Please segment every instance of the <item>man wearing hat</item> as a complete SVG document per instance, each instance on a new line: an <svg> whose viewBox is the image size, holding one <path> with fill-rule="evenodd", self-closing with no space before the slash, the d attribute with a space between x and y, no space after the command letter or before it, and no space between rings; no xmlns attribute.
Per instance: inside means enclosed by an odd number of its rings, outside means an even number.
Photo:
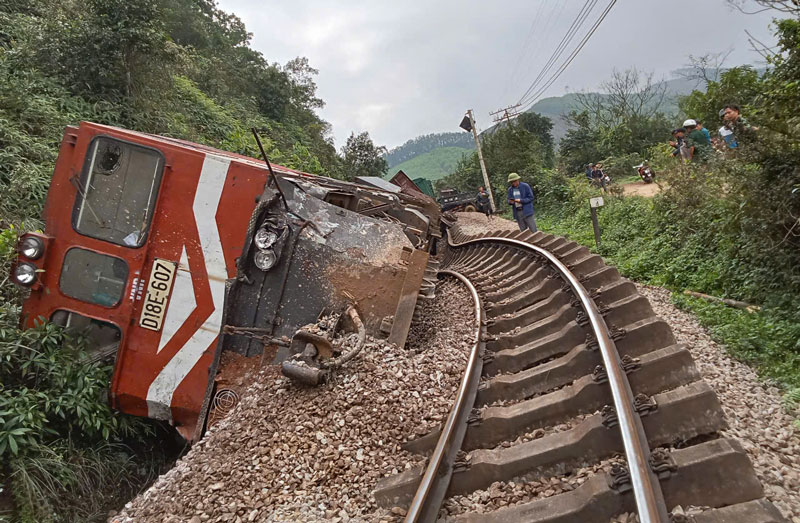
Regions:
<svg viewBox="0 0 800 523"><path fill-rule="evenodd" d="M533 204L534 196L532 189L527 183L520 181L520 176L516 173L510 173L508 176L508 182L510 185L508 189L508 202L512 207L513 215L518 224L521 232L528 229L532 232L537 232L537 227L534 215L534 208Z"/></svg>
<svg viewBox="0 0 800 523"><path fill-rule="evenodd" d="M683 127L688 131L688 135L686 141L690 151L690 158L693 163L702 163L709 160L713 151L710 140L701 130L697 129L697 122L693 119L688 119L683 123Z"/></svg>

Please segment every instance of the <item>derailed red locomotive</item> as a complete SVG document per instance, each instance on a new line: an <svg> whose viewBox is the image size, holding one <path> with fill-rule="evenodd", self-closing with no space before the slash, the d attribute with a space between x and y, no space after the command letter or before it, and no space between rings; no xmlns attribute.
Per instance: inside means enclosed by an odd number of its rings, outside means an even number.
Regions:
<svg viewBox="0 0 800 523"><path fill-rule="evenodd" d="M18 258L12 269L12 280L31 290L23 305L23 327L45 320L87 332L93 358L113 358L114 370L109 389L110 404L120 411L170 422L186 440L196 441L203 433L222 352L230 351L247 357L266 353L272 363L285 360L316 341L304 338L299 345L290 342L304 325L315 323L322 314L349 311L370 335L389 334L391 342L404 343L430 251L439 235L439 208L426 196L404 194L390 186L352 184L276 166L272 177L263 161L183 141L85 122L65 130L44 211L45 231L21 236Z"/></svg>

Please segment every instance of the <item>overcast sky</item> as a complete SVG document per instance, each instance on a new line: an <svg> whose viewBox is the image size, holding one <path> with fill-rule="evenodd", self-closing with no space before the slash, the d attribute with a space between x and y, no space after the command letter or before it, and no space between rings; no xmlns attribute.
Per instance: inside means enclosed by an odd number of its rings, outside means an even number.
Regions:
<svg viewBox="0 0 800 523"><path fill-rule="evenodd" d="M585 0L513 0L489 2L476 0L361 0L300 0L293 2L270 0L219 0L220 7L241 17L253 35L252 46L263 53L269 61L283 63L297 56L305 56L318 71L318 95L327 103L320 116L332 124L336 145L339 149L351 132L369 131L376 144L394 147L416 136L432 132L455 131L466 109L473 108L479 129L491 125L490 111L516 103L539 73L581 9ZM724 0L619 0L571 65L542 95L555 97L569 91L590 90L609 76L612 69L635 67L669 79L672 71L685 65L689 56L731 50L726 66L758 62L761 57L750 48L745 29L770 47L776 43L769 26L773 13L746 15L730 8ZM563 60L609 3L599 0Z"/></svg>

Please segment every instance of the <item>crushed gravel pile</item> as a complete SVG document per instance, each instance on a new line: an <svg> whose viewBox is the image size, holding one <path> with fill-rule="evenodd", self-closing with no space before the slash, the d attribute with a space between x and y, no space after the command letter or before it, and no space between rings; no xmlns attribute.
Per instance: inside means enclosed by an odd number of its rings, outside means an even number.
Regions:
<svg viewBox="0 0 800 523"><path fill-rule="evenodd" d="M639 292L648 298L655 312L669 323L679 343L685 344L691 351L698 368L706 380L718 394L730 428L722 433L726 436L738 438L749 455L758 476L764 487L767 498L774 503L783 514L794 523L800 523L800 431L793 427L793 418L782 408L780 390L761 381L750 367L731 358L722 347L714 342L693 315L678 309L672 304L669 290L658 287L637 285Z"/></svg>
<svg viewBox="0 0 800 523"><path fill-rule="evenodd" d="M501 230L519 230L517 223L497 216L487 217L483 213L473 212L460 212L456 213L457 219L457 225L465 234L481 234L492 231Z"/></svg>
<svg viewBox="0 0 800 523"><path fill-rule="evenodd" d="M469 512L482 513L491 512L502 508L531 502L536 500L553 496L574 490L584 483L592 476L601 471L607 472L611 467L611 460L606 460L596 463L583 463L576 469L568 474L562 476L540 477L534 473L506 482L501 481L492 483L488 489L479 490L463 496L454 496L444 501L443 508L446 517L452 517Z"/></svg>
<svg viewBox="0 0 800 523"><path fill-rule="evenodd" d="M371 494L379 478L397 473L422 459L402 450L401 444L440 425L446 418L462 376L474 332L472 299L462 285L446 284L437 290L437 298L425 304L420 322L414 325L406 349L371 339L360 355L337 372L329 382L315 388L299 386L280 375L279 368L272 366L261 369L252 379L253 383L232 413L214 427L168 472L149 489L128 504L112 521L160 522L343 521L393 521L405 511L397 508L392 511L378 508Z"/></svg>

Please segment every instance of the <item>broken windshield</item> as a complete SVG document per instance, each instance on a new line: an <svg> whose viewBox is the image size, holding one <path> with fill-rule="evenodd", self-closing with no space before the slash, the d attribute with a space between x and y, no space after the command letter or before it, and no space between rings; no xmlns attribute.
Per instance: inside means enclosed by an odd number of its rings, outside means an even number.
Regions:
<svg viewBox="0 0 800 523"><path fill-rule="evenodd" d="M90 146L80 180L75 180L78 191L73 212L73 226L81 234L129 247L140 247L144 242L152 217L164 166L163 156L156 150L105 137L94 138Z"/></svg>

